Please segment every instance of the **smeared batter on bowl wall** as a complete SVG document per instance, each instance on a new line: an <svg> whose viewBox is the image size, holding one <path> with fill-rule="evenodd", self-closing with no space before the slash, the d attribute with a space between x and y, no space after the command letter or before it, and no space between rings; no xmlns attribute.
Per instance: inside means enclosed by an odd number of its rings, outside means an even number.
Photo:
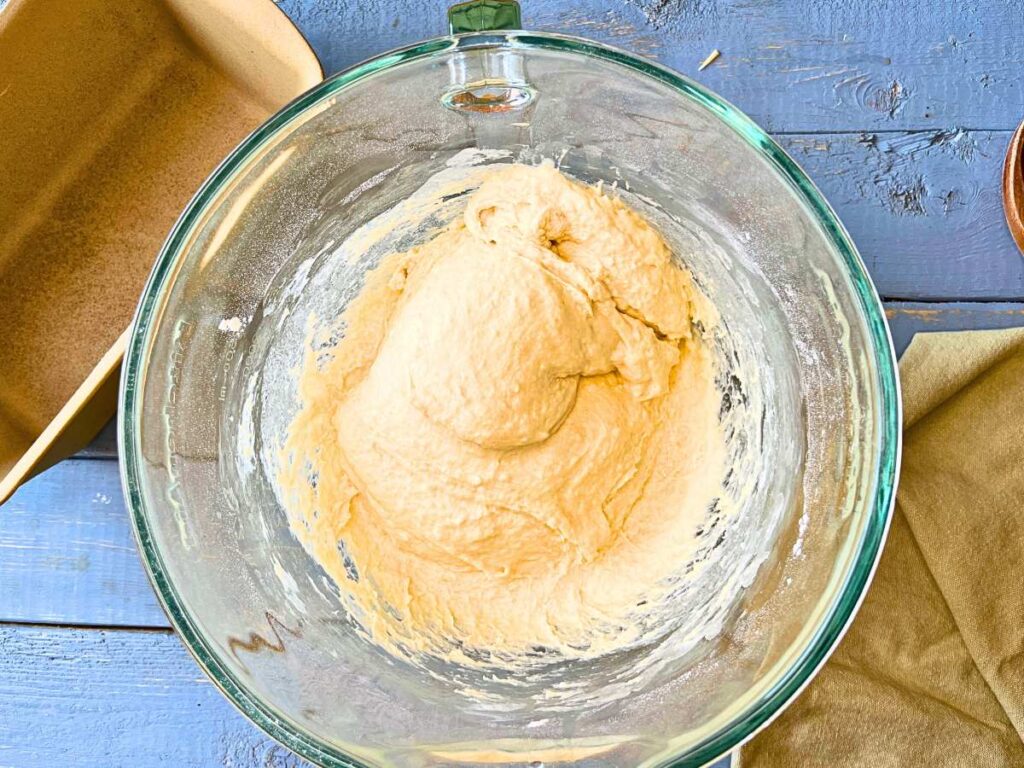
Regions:
<svg viewBox="0 0 1024 768"><path fill-rule="evenodd" d="M594 656L641 641L650 621L697 549L697 526L721 493L725 453L712 360L700 331L712 324L711 309L655 230L617 198L570 180L552 166L511 165L487 173L462 215L425 245L383 259L344 314L345 336L327 356L310 349L299 377L301 405L282 449L278 481L293 529L303 544L335 580L359 621L377 642L404 657L425 653L461 661L524 656L541 648L571 658Z"/></svg>

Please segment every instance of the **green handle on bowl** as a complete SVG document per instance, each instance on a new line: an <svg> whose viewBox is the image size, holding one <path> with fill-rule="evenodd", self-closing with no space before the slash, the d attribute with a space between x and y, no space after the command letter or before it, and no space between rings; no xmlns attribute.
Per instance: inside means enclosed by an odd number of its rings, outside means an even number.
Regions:
<svg viewBox="0 0 1024 768"><path fill-rule="evenodd" d="M522 28L520 7L516 0L471 0L448 7L448 17L450 34Z"/></svg>

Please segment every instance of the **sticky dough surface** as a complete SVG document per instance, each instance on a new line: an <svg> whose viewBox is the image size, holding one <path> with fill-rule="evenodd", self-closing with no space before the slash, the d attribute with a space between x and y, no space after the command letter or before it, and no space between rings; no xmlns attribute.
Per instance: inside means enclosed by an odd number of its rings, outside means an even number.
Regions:
<svg viewBox="0 0 1024 768"><path fill-rule="evenodd" d="M344 336L330 354L309 350L299 381L301 405L282 451L278 482L295 534L337 583L350 609L375 640L397 653L514 658L543 647L575 658L595 655L639 640L695 549L696 526L721 489L724 455L713 366L699 333L705 301L652 226L616 198L569 180L552 166L510 165L491 172L469 199L464 215L422 246L383 259L344 314Z"/></svg>

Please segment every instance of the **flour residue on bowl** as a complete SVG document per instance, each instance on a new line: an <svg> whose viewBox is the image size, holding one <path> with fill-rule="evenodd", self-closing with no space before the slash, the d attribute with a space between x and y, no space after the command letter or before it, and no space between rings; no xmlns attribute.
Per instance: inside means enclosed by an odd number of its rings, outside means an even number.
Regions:
<svg viewBox="0 0 1024 768"><path fill-rule="evenodd" d="M701 571L702 526L710 514L727 518L732 503L723 489L727 460L718 375L708 340L715 312L655 229L616 197L570 180L552 166L501 165L478 170L463 213L420 246L384 257L340 318L313 323L297 385L300 403L278 458L277 489L297 537L337 584L351 613L376 642L408 661L430 656L470 665L530 666L540 661L593 658L656 640L679 626L674 600ZM396 213L353 234L336 254L351 261L395 223ZM402 204L398 219L425 215L446 186L437 182L422 195Z"/></svg>

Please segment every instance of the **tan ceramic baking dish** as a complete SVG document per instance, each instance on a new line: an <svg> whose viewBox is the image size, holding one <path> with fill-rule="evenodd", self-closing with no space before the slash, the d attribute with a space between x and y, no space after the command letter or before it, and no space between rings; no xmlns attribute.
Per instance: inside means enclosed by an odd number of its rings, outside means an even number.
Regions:
<svg viewBox="0 0 1024 768"><path fill-rule="evenodd" d="M278 108L322 79L322 68L305 40L271 0L14 0L0 7L0 339L0 503L24 480L85 445L114 412L119 364L134 307L161 243L193 192L227 152Z"/></svg>

